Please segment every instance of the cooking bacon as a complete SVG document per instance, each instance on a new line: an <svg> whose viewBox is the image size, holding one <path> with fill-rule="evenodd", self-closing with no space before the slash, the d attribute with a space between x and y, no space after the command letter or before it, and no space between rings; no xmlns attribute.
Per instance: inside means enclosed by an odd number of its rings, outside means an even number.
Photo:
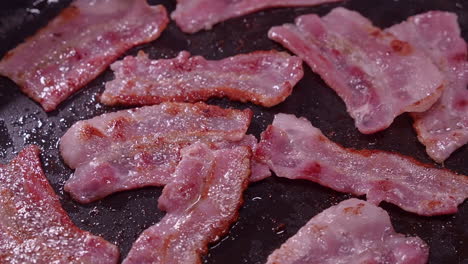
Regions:
<svg viewBox="0 0 468 264"><path fill-rule="evenodd" d="M392 203L409 212L427 216L434 215L451 214L457 212L457 206L468 197L468 177L463 175L457 175L447 170L438 169L419 163L411 158L382 151L345 149L328 139L306 119L284 114L277 114L273 122L263 134L256 152L257 158L266 162L277 176L293 179L306 179L341 192L351 193L355 195L367 195L367 200L377 205L382 201Z"/></svg>
<svg viewBox="0 0 468 264"><path fill-rule="evenodd" d="M242 202L242 193L247 186L250 168L250 150L245 147L237 147L232 149L212 150L206 145L198 143L188 147L182 151L182 159L173 176L173 181L165 187L159 201L159 208L167 212L165 216L160 222L144 231L133 245L129 254L123 263L127 264L164 263L179 264L201 263L200 255L206 253L208 244L214 242L227 232L229 227L237 218L239 209Z"/></svg>
<svg viewBox="0 0 468 264"><path fill-rule="evenodd" d="M411 17L406 22L393 26L386 30L401 39L407 41L416 48L425 52L445 75L446 87L439 101L426 112L411 114L415 120L414 126L418 134L419 141L426 146L426 151L431 158L440 163L449 157L454 151L468 142L468 74L467 45L465 41L460 35L460 30L455 13L434 11Z"/></svg>
<svg viewBox="0 0 468 264"><path fill-rule="evenodd" d="M382 209L367 202L352 198L329 208L314 217L292 237L287 240L283 245L269 256L267 264L321 264L354 263L423 264L427 263L429 252L427 244L418 237L407 237L394 231L389 215Z"/></svg>
<svg viewBox="0 0 468 264"><path fill-rule="evenodd" d="M163 104L105 114L88 120L78 122L71 127L61 139L60 148L63 159L75 172L65 185L65 190L70 193L75 200L85 203L104 197L114 192L149 186L161 186L170 182L172 174L180 159L179 150L198 141L210 143L226 141L234 142L241 141L244 137L250 123L252 112L247 109L242 111L230 109L225 109L200 103L195 104L177 103L163 103Z"/></svg>
<svg viewBox="0 0 468 264"><path fill-rule="evenodd" d="M258 146L258 142L255 136L251 135L246 135L239 141L221 141L209 144L212 149L218 149L231 148L239 146L244 146L250 148L254 154ZM262 180L271 176L271 172L267 164L260 160L253 154L251 162L251 174L250 179L249 177L250 182L256 182Z"/></svg>
<svg viewBox="0 0 468 264"><path fill-rule="evenodd" d="M139 44L148 42L157 39L168 23L168 18L165 8L161 5L150 7L145 0L108 0L104 1L76 0L70 6L64 10L44 28L24 43L7 53L0 63L0 74L7 76L19 85L22 91L40 104L47 111L52 111L64 100L96 77L103 71L118 57L130 48Z"/></svg>
<svg viewBox="0 0 468 264"><path fill-rule="evenodd" d="M213 25L232 18L241 16L268 8L281 7L312 6L327 3L336 2L342 0L261 0L263 1L255 0L219 1L220 0L177 0L177 5L176 9L171 15L172 19L174 19L179 27L186 33L194 33L203 29L207 30L211 29Z"/></svg>
<svg viewBox="0 0 468 264"><path fill-rule="evenodd" d="M137 57L129 56L111 65L116 78L106 84L106 89L101 97L101 102L108 105L150 105L168 101L193 102L206 100L212 97L226 97L244 102L248 101L268 107L278 104L286 99L291 93L293 88L303 75L302 60L283 52L271 51L257 52L238 55L218 61L208 61L200 56L192 56L186 51L182 51L176 58L168 59L150 60L146 54L140 52Z"/></svg>
<svg viewBox="0 0 468 264"><path fill-rule="evenodd" d="M366 134L373 133L384 129L391 125L395 117L404 112L421 112L427 110L439 97L443 89L443 77L437 68L425 54L407 43L399 40L389 33L383 32L372 25L370 21L363 17L358 13L342 8L335 8L327 15L321 18L313 14L297 17L295 25L291 24L274 27L269 31L269 37L280 43L303 59L342 98L359 131Z"/></svg>
<svg viewBox="0 0 468 264"><path fill-rule="evenodd" d="M59 199L49 184L42 170L39 157L39 148L35 146L28 146L13 160L7 165L0 165L0 263L97 263L110 264L118 262L119 255L118 248L100 237L95 236L76 227L61 206Z"/></svg>

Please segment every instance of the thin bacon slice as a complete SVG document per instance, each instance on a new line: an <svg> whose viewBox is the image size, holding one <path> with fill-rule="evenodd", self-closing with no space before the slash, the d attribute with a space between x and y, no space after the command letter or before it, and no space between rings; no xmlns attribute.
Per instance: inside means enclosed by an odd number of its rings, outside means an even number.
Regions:
<svg viewBox="0 0 468 264"><path fill-rule="evenodd" d="M433 11L412 17L405 22L394 26L386 30L401 39L407 41L416 48L425 52L445 75L446 87L439 101L426 112L412 114L415 121L414 126L418 134L419 141L425 145L427 153L431 158L440 163L447 159L454 151L468 142L468 75L467 44L460 34L460 30L455 13Z"/></svg>
<svg viewBox="0 0 468 264"><path fill-rule="evenodd" d="M0 165L0 263L95 263L110 264L118 262L119 254L117 247L100 237L91 234L76 227L61 206L59 199L49 184L42 170L39 157L39 147L31 145L27 147L13 160L7 165Z"/></svg>
<svg viewBox="0 0 468 264"><path fill-rule="evenodd" d="M186 33L194 33L203 29L207 30L211 29L213 25L232 18L241 16L265 9L277 7L285 7L312 6L327 3L336 2L342 0L242 0L230 1L208 0L177 0L177 6L175 11L171 14L171 18L175 20L178 26Z"/></svg>
<svg viewBox="0 0 468 264"><path fill-rule="evenodd" d="M395 117L404 112L421 112L427 110L439 97L443 88L443 77L437 68L425 54L407 43L399 40L392 35L373 26L371 22L358 13L342 8L335 8L327 15L321 18L313 14L297 17L295 25L289 24L272 28L269 33L270 38L280 43L303 59L344 101L348 111L360 132L367 134L376 132L384 129L391 125Z"/></svg>
<svg viewBox="0 0 468 264"><path fill-rule="evenodd" d="M248 101L268 107L281 103L291 94L293 88L303 75L302 63L301 59L283 52L271 51L256 52L238 55L217 61L209 61L200 56L192 56L187 51L182 51L176 58L168 59L150 60L146 54L140 52L137 57L129 56L111 65L116 78L106 84L106 89L101 97L101 102L108 105L150 105L168 101L193 102L206 100L212 97L226 97L244 102Z"/></svg>
<svg viewBox="0 0 468 264"><path fill-rule="evenodd" d="M226 141L235 142L243 139L250 123L252 113L249 109L243 110L224 109L200 103L195 104L177 103L163 103L163 104L105 114L88 120L80 121L73 125L61 139L60 148L63 159L75 172L65 185L65 190L70 193L75 200L86 203L99 199L115 192L148 186L161 186L170 182L172 174L180 159L179 150L197 141L210 143Z"/></svg>
<svg viewBox="0 0 468 264"><path fill-rule="evenodd" d="M242 201L242 194L247 185L250 172L250 150L245 147L237 147L232 149L212 150L206 145L198 143L188 147L182 151L182 159L173 176L173 182L165 186L159 201L159 208L167 212L165 216L160 222L144 231L133 245L129 254L123 264L154 264L161 263L182 264L201 263L200 255L206 253L208 244L214 242L227 232L229 227L237 218Z"/></svg>
<svg viewBox="0 0 468 264"><path fill-rule="evenodd" d="M100 1L86 0L75 0L70 6L64 10L44 28L14 49L7 53L0 63L0 74L7 76L20 86L22 91L40 104L47 111L52 111L64 100L96 77L103 71L118 57L127 50L136 45L149 42L158 38L168 23L168 18L165 8L161 5L150 7L145 0L104 0Z"/></svg>
<svg viewBox="0 0 468 264"><path fill-rule="evenodd" d="M377 205L382 201L392 203L409 212L427 216L434 215L451 214L457 212L457 206L468 197L468 176L458 175L447 170L439 169L418 162L408 157L382 151L345 149L328 139L306 119L284 114L277 114L273 122L263 134L256 152L257 158L266 162L277 176L293 179L306 179L341 192L351 193L355 195L367 195L367 200Z"/></svg>
<svg viewBox="0 0 468 264"><path fill-rule="evenodd" d="M251 135L246 135L239 141L222 141L209 144L211 148L216 149L232 148L239 146L244 146L250 148L254 154L258 147L258 142L255 136ZM256 182L262 180L271 176L271 172L267 164L266 164L253 155L251 162L251 174L250 179L249 177L250 182Z"/></svg>
<svg viewBox="0 0 468 264"><path fill-rule="evenodd" d="M314 217L293 236L286 241L283 245L269 256L267 264L319 264L358 263L415 264L427 264L429 252L427 244L418 237L408 237L395 232L387 212L376 206L364 201L352 198L329 208Z"/></svg>

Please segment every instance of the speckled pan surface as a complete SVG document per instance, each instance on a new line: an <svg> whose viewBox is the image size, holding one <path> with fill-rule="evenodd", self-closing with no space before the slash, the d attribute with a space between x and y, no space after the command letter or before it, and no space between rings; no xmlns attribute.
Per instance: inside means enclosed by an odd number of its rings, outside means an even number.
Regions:
<svg viewBox="0 0 468 264"><path fill-rule="evenodd" d="M6 78L0 78L0 162L5 163L26 145L32 143L40 145L43 149L42 158L47 177L62 199L64 208L79 227L102 236L118 245L125 257L139 233L162 218L164 213L157 209L156 202L162 188L151 188L115 194L98 202L83 206L74 202L63 191L63 184L72 172L61 160L57 148L58 140L74 122L118 109L103 106L97 102L97 96L104 90L103 83L113 78L112 72L107 70L83 89L60 105L57 110L47 114L34 102L21 93L16 85ZM219 59L241 53L271 49L284 50L281 46L268 39L267 32L270 27L293 21L296 16L312 12L324 15L335 6L343 6L360 12L379 26L386 27L419 13L430 10L447 10L458 14L464 38L468 40L468 2L461 0L350 0L340 3L307 8L293 8L273 9L230 20L217 25L210 31L203 31L193 35L183 34L172 21L159 40L133 49L126 53L135 55L138 50L144 50L152 58L168 58L176 56L180 50L187 50L196 55L202 55L209 59ZM332 205L350 197L310 182L289 180L274 177L251 185L245 194L245 203L240 213L240 218L228 235L212 247L204 259L206 263L249 263L253 264L264 263L269 254L291 236L313 216ZM389 129L373 135L362 135L355 129L352 118L346 113L344 103L320 78L305 67L305 76L295 88L292 95L282 104L269 109L222 99L210 100L212 104L243 109L249 106L255 113L250 131L258 136L272 120L274 113L284 112L306 117L331 139L347 147L390 150L414 157L419 160L428 163L432 162L417 139L411 125L412 121L407 114L398 117ZM464 202L456 215L436 217L419 217L388 204L381 205L389 212L397 232L419 236L431 246L430 263L459 263L468 264L468 202ZM0 57L45 24L71 1L65 0L17 0L13 1L0 1ZM468 147L464 146L454 153L445 163L445 167L468 176ZM163 3L171 12L175 7L175 0L156 1L150 4Z"/></svg>

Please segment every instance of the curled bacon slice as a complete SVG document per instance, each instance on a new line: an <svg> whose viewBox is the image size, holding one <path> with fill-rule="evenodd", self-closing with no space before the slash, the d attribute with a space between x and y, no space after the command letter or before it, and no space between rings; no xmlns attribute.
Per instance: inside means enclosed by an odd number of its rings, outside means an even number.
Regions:
<svg viewBox="0 0 468 264"><path fill-rule="evenodd" d="M461 36L456 14L438 11L433 11L411 17L406 22L390 27L387 31L408 42L416 48L425 52L439 68L444 75L446 87L440 99L426 112L412 114L415 121L414 126L420 142L426 146L426 151L431 158L440 163L449 157L454 151L468 142L468 58L467 44Z"/></svg>
<svg viewBox="0 0 468 264"><path fill-rule="evenodd" d="M237 147L232 149L212 150L206 145L201 143L196 143L182 150L182 159L173 176L174 180L170 184L166 185L159 200L159 208L167 212L165 216L160 222L144 231L133 245L129 254L123 263L128 264L167 263L176 264L201 263L200 255L206 253L208 244L214 242L227 232L230 225L237 219L238 211L242 202L242 193L247 186L250 168L250 150L245 147Z"/></svg>
<svg viewBox="0 0 468 264"><path fill-rule="evenodd" d="M106 89L101 97L101 102L108 105L149 105L169 101L190 102L203 101L213 97L226 97L244 102L248 101L268 107L281 103L291 94L293 88L303 75L302 60L295 56L291 56L284 52L270 51L256 52L238 55L217 61L209 61L200 56L191 56L189 52L183 51L176 58L168 59L150 60L145 53L139 53L137 57L129 56L111 65L116 78L106 84Z"/></svg>
<svg viewBox="0 0 468 264"><path fill-rule="evenodd" d="M42 170L39 157L39 147L31 145L27 147L13 160L7 165L0 165L0 263L92 263L113 264L119 261L119 253L117 247L106 241L102 238L91 234L76 227L61 206L59 199L48 182Z"/></svg>
<svg viewBox="0 0 468 264"><path fill-rule="evenodd" d="M172 19L174 19L179 27L186 33L194 33L203 29L208 30L212 28L212 26L218 23L232 18L241 16L264 9L276 7L310 6L341 1L339 0L256 0L242 0L230 1L208 0L177 0L177 5L176 9L171 15Z"/></svg>
<svg viewBox="0 0 468 264"><path fill-rule="evenodd" d="M60 148L63 159L75 172L65 184L65 189L76 200L83 203L87 203L104 197L114 192L150 186L163 186L171 181L171 176L180 159L180 149L199 141L211 144L215 147L225 141L230 142L223 144L232 146L237 144L250 147L254 144L250 136L244 137L250 123L252 113L249 109L243 110L225 109L200 103L195 104L181 103L164 103L159 105L120 111L103 115L87 120L77 122L65 133L60 142Z"/></svg>
<svg viewBox="0 0 468 264"><path fill-rule="evenodd" d="M283 45L304 60L343 100L359 131L366 134L377 132L390 126L395 118L404 112L421 112L430 108L440 96L443 89L443 76L437 68L425 54L412 46L373 26L370 21L356 12L341 8L336 8L322 18L314 14L304 15L297 18L295 24L286 24L282 26L273 27L269 32L269 37Z"/></svg>
<svg viewBox="0 0 468 264"><path fill-rule="evenodd" d="M389 215L382 209L374 205L364 201L352 198L329 208L314 217L292 237L287 240L283 245L269 256L267 264L325 264L348 263L377 263L410 264L425 264L428 260L429 250L427 244L418 237L409 237L396 233L391 223Z"/></svg>
<svg viewBox="0 0 468 264"><path fill-rule="evenodd" d="M100 1L82 0L75 0L69 7L64 10L44 28L11 51L7 53L0 63L0 74L7 76L20 86L22 91L40 104L47 111L52 111L64 100L96 77L103 71L118 57L127 50L136 45L149 42L158 38L169 22L165 8L161 5L150 7L145 0L104 0Z"/></svg>
<svg viewBox="0 0 468 264"><path fill-rule="evenodd" d="M338 191L367 196L368 201L378 205L381 201L392 203L407 211L422 215L432 215L451 214L457 212L457 206L468 197L468 176L458 175L447 170L435 168L418 162L408 157L382 151L360 150L346 149L329 140L306 119L284 114L277 114L273 122L262 135L261 140L256 151L257 157L267 163L277 176L293 179L307 179Z"/></svg>

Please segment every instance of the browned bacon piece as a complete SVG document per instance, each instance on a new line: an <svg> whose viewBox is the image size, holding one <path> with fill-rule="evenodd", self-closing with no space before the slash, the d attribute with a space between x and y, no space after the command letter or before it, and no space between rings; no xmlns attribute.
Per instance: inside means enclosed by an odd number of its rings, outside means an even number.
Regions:
<svg viewBox="0 0 468 264"><path fill-rule="evenodd" d="M91 234L76 227L63 209L57 196L49 184L42 170L39 157L39 148L35 146L28 146L13 160L7 165L0 165L0 263L63 263L90 264L94 263L109 264L117 263L119 259L119 253L117 247L97 236Z"/></svg>
<svg viewBox="0 0 468 264"><path fill-rule="evenodd" d="M180 159L179 150L198 141L214 144L226 141L233 143L243 140L250 123L252 113L249 109L243 110L225 109L200 103L195 104L181 103L164 103L159 105L120 111L103 115L87 120L77 122L63 136L60 143L60 148L63 159L75 172L65 185L65 190L70 193L75 200L85 203L99 199L115 192L148 186L163 186L171 181L171 176ZM250 146L252 140L247 140L241 145Z"/></svg>
<svg viewBox="0 0 468 264"><path fill-rule="evenodd" d="M287 240L283 245L269 256L267 264L326 264L349 263L362 264L366 263L373 264L425 264L428 260L429 250L427 244L418 237L407 237L394 231L389 215L382 209L368 202L352 198L329 208L314 217L292 237Z"/></svg>
<svg viewBox="0 0 468 264"><path fill-rule="evenodd" d="M209 0L177 0L177 5L176 9L171 15L172 19L174 19L179 27L186 33L194 33L203 29L207 30L211 29L213 25L231 18L242 16L251 13L268 8L281 7L311 6L328 3L336 2L341 0L241 0L231 1Z"/></svg>
<svg viewBox="0 0 468 264"><path fill-rule="evenodd" d="M427 110L437 101L443 89L443 77L439 70L423 52L372 25L370 21L358 13L341 7L333 9L328 15L321 17L314 14L304 15L297 18L294 24L273 27L269 32L269 37L281 44L303 59L343 100L359 131L366 134L377 132L390 126L395 118L404 112L421 112Z"/></svg>
<svg viewBox="0 0 468 264"><path fill-rule="evenodd" d="M90 0L75 0L44 28L14 49L7 53L0 62L0 74L8 77L18 84L23 92L36 101L47 111L52 111L64 100L96 77L103 71L118 57L133 46L157 39L168 24L168 17L165 9L162 5L150 7L145 0L102 0L98 1Z"/></svg>
<svg viewBox="0 0 468 264"><path fill-rule="evenodd" d="M277 114L273 122L262 135L261 140L256 151L257 157L267 163L277 176L293 179L306 179L341 192L351 193L355 195L366 195L368 200L376 205L383 201L392 203L409 212L428 216L432 215L451 214L457 212L457 206L463 202L468 196L468 176L458 175L447 170L435 168L418 162L408 157L382 151L356 150L343 148L325 137L320 130L312 126L308 120L285 114Z"/></svg>
<svg viewBox="0 0 468 264"><path fill-rule="evenodd" d="M193 102L206 100L212 97L226 97L244 102L248 101L268 107L281 103L290 95L295 85L303 77L302 60L296 56L292 56L284 52L272 51L259 51L247 54L242 54L216 61L209 61L200 56L192 56L186 51L182 51L176 58L168 59L150 60L146 54L140 52L137 57L129 56L111 65L116 78L106 84L106 88L101 97L101 102L108 105L150 105L168 101Z"/></svg>
<svg viewBox="0 0 468 264"><path fill-rule="evenodd" d="M444 75L446 87L440 99L427 112L411 114L415 120L414 126L418 134L419 141L425 145L428 155L436 161L440 163L449 157L454 151L468 142L468 55L467 44L461 36L456 14L438 11L433 11L411 17L406 22L390 27L387 31L392 33L401 39L407 41L417 48L425 52L439 68Z"/></svg>
<svg viewBox="0 0 468 264"><path fill-rule="evenodd" d="M133 245L129 254L123 264L201 264L201 254L206 253L208 244L214 242L227 232L230 225L237 219L238 211L242 202L242 193L247 186L250 168L250 150L245 147L236 147L231 149L213 150L203 143L196 143L182 150L182 159L173 176L173 181L165 187L159 201L159 208L167 212L165 216L160 222L144 231Z"/></svg>

